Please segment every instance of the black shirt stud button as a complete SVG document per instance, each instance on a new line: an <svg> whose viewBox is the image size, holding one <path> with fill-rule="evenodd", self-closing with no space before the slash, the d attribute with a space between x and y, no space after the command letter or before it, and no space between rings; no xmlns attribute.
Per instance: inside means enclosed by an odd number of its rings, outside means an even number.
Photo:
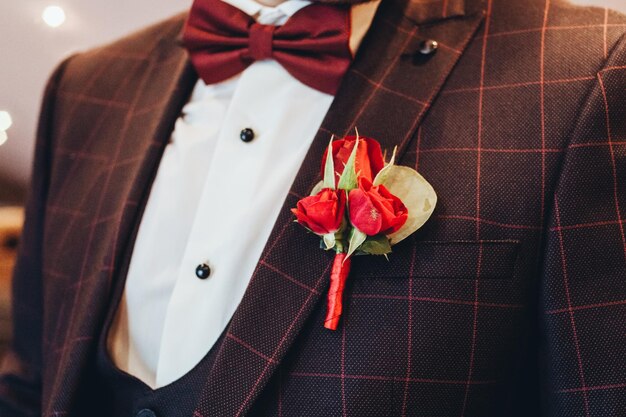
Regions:
<svg viewBox="0 0 626 417"><path fill-rule="evenodd" d="M203 263L199 265L198 265L195 272L196 272L196 276L201 279L206 279L210 276L211 272L211 270L208 264L207 263ZM148 417L150 416L145 416Z"/></svg>
<svg viewBox="0 0 626 417"><path fill-rule="evenodd" d="M240 139L244 142L250 142L254 139L255 135L254 131L250 128L245 128L241 130L240 135Z"/></svg>
<svg viewBox="0 0 626 417"><path fill-rule="evenodd" d="M435 53L438 47L438 43L434 40L429 39L421 42L419 48L419 52L423 55L431 55Z"/></svg>
<svg viewBox="0 0 626 417"><path fill-rule="evenodd" d="M152 410L148 409L142 409L137 413L136 417L156 417L156 415Z"/></svg>

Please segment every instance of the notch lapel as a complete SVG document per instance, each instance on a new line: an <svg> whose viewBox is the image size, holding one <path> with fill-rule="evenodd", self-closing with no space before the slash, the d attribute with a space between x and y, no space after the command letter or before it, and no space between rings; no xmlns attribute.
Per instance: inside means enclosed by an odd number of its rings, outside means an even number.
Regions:
<svg viewBox="0 0 626 417"><path fill-rule="evenodd" d="M127 187L117 198L121 198L120 202L123 206L120 211L119 222L107 258L110 262L104 266L111 272L110 279L117 278L120 274L120 268L124 268L130 259L134 240L134 235L137 231L143 211L163 153L173 131L175 123L197 80L197 76L188 60L187 52L171 38L163 39L163 45L145 77L144 88L137 101L143 103L146 108L137 112L130 123L135 127L131 130L136 137L128 137L128 153L140 155L124 174Z"/></svg>
<svg viewBox="0 0 626 417"><path fill-rule="evenodd" d="M66 414L77 401L81 387L81 379L95 348L111 297L114 280L123 278L120 270L130 258L130 246L162 153L181 109L188 97L197 78L187 61L187 53L176 44L174 36L167 32L154 48L136 63L138 59L119 50L120 60L128 72L131 85L136 86L124 116L124 125L113 135L111 130L91 126L92 143L107 143L111 150L111 158L102 169L93 173L99 185L95 205L89 200L86 211L92 219L88 240L82 242L84 257L75 297L64 301L68 304L60 309L71 308L65 332L56 332L62 339L60 353L54 364L53 376L54 380L47 404L43 404L44 416ZM173 19L174 32L178 33L182 24L182 16L179 24ZM102 111L121 111L115 108Z"/></svg>
<svg viewBox="0 0 626 417"><path fill-rule="evenodd" d="M343 136L358 128L362 135L377 138L388 152L397 146L400 157L413 137L424 115L483 19L482 8L477 5L475 10L466 10L466 17L443 20L421 27L416 27L414 21L403 14L411 8L383 0L367 36L309 150L285 202L245 294L227 329L197 406L195 417L245 415L259 393L265 386L302 327L325 294L333 254L319 249L319 239L295 224L290 210L302 196L307 195L320 177L320 162L331 135ZM427 61L416 60L415 52L424 38L439 41L439 50Z"/></svg>

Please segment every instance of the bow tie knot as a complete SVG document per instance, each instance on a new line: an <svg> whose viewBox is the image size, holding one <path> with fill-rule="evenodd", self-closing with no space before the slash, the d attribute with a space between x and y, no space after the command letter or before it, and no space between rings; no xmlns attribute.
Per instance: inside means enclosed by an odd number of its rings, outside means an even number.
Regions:
<svg viewBox="0 0 626 417"><path fill-rule="evenodd" d="M271 59L273 54L273 39L275 27L274 25L266 25L257 23L253 23L250 27L249 34L248 52L246 57L258 61L266 59Z"/></svg>
<svg viewBox="0 0 626 417"><path fill-rule="evenodd" d="M183 43L189 52L192 63L199 75L206 84L213 84L223 81L240 73L254 62L267 59L274 59L296 79L312 88L331 95L335 94L351 61L352 57L349 47L350 25L350 7L316 3L306 6L296 12L281 26L277 26L259 23L239 9L220 0L195 0L183 31Z"/></svg>

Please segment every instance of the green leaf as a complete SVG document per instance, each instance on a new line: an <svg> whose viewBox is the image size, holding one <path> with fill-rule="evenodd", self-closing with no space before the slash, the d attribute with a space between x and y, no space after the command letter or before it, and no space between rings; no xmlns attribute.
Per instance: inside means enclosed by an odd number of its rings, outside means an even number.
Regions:
<svg viewBox="0 0 626 417"><path fill-rule="evenodd" d="M312 196L317 195L321 190L325 188L324 183L325 182L321 181L314 186L310 194Z"/></svg>
<svg viewBox="0 0 626 417"><path fill-rule="evenodd" d="M323 235L323 241L325 246L325 250L329 250L335 247L336 243L335 234L334 232Z"/></svg>
<svg viewBox="0 0 626 417"><path fill-rule="evenodd" d="M397 147L395 147L390 161L385 166L377 175L373 181L373 185L376 186L382 184L384 184L390 174L393 170L394 165L396 156Z"/></svg>
<svg viewBox="0 0 626 417"><path fill-rule="evenodd" d="M393 150L392 156L388 164L389 165L393 165L395 164L395 160L397 151L397 146L395 146Z"/></svg>
<svg viewBox="0 0 626 417"><path fill-rule="evenodd" d="M364 243L360 246L359 251L367 253L373 255L386 255L392 251L390 243L388 238L384 235L380 234L372 237L368 237Z"/></svg>
<svg viewBox="0 0 626 417"><path fill-rule="evenodd" d="M332 136L329 144L326 157L326 161L324 167L324 172L323 187L326 188L335 189L335 174L333 157L332 152L332 145L334 136Z"/></svg>
<svg viewBox="0 0 626 417"><path fill-rule="evenodd" d="M357 176L355 164L357 150L360 140L357 135L356 142L353 149L351 154L346 164L338 184L338 189L351 190L357 188L358 185L357 180Z"/></svg>
<svg viewBox="0 0 626 417"><path fill-rule="evenodd" d="M335 233L335 246L334 246L337 253L345 252L344 251L344 232L349 229L348 228L348 221L345 215L344 216L340 227ZM340 191L343 192L345 191Z"/></svg>
<svg viewBox="0 0 626 417"><path fill-rule="evenodd" d="M390 240L391 245L395 245L413 233L425 224L432 214L435 208L437 201L437 196L433 188L421 175L411 168L404 166L393 165L388 169L381 182L388 190L402 201L408 210L408 218L405 224L396 232L388 236Z"/></svg>
<svg viewBox="0 0 626 417"><path fill-rule="evenodd" d="M346 258L352 255L361 245L367 238L367 235L356 228L353 228L350 233L349 246Z"/></svg>

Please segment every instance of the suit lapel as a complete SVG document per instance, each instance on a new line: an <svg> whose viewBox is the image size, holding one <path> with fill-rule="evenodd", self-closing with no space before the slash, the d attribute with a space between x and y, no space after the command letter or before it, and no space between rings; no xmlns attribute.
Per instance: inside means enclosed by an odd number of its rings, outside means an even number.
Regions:
<svg viewBox="0 0 626 417"><path fill-rule="evenodd" d="M244 416L259 393L264 387L301 329L324 295L328 282L332 254L319 249L319 239L294 223L290 210L302 196L307 195L319 178L320 161L331 135L343 136L357 127L362 135L377 138L387 151L398 145L400 157L405 151L424 115L483 19L482 9L468 10L465 17L444 20L419 27L403 13L411 8L383 1L367 36L308 152L286 200L246 292L227 330L197 405L196 416ZM439 50L428 58L416 54L423 39L433 39L439 42ZM321 322L312 325L322 326Z"/></svg>
<svg viewBox="0 0 626 417"><path fill-rule="evenodd" d="M130 179L129 186L120 201L125 204L114 239L109 258L112 262L108 269L115 272L110 277L119 277L119 268L129 261L134 238L162 155L173 130L175 123L197 80L197 75L188 61L186 51L170 38L164 39L160 54L147 77L146 85L150 87L145 89L138 100L145 103L157 103L151 106L148 104L148 110L138 114L132 123L135 127L132 133L137 133L137 137L128 139L132 152L141 156L126 174L126 178Z"/></svg>
<svg viewBox="0 0 626 417"><path fill-rule="evenodd" d="M121 276L119 268L126 264L130 254L130 246L160 158L176 119L195 82L194 72L188 64L186 52L175 43L174 36L165 35L143 61L137 64L133 61L127 68L131 85L136 86L137 90L126 115L127 119L115 136L105 128L94 132L93 143L108 143L113 151L111 159L97 176L102 187L97 190L99 201L95 207L92 234L97 237L86 242L85 265L99 265L99 269L85 268L81 273L76 298L67 300L68 304L73 301L72 312L64 339L62 352L56 364L55 381L48 404L43 404L47 415L53 415L59 410L68 410L75 398L67 393L76 393L81 385L77 371L86 369L92 352L84 348L84 341L94 341L88 346L94 350L110 298L104 294L111 294L114 279ZM181 25L173 29L178 33Z"/></svg>

